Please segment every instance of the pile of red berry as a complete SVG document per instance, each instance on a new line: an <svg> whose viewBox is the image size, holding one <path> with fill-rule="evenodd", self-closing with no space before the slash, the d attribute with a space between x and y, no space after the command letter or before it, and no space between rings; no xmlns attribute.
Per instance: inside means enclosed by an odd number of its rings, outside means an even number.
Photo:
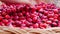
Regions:
<svg viewBox="0 0 60 34"><path fill-rule="evenodd" d="M14 27L18 27L23 28L27 27L28 28L42 28L43 30L43 28L56 27L60 27L60 8L57 7L53 4L49 4L41 3L39 4L34 6L30 6L26 4L11 4L7 5L9 4L5 5L7 4L2 4L0 8L0 25L3 26L11 26L12 25Z"/></svg>

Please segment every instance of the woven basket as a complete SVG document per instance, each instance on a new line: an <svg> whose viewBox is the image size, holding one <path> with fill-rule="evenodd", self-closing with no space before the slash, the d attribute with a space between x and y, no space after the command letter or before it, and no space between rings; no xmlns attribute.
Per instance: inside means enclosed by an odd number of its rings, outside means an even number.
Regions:
<svg viewBox="0 0 60 34"><path fill-rule="evenodd" d="M29 29L23 29L12 27L0 26L0 34L60 34L60 28L58 27L51 28L43 29L33 29L27 28Z"/></svg>

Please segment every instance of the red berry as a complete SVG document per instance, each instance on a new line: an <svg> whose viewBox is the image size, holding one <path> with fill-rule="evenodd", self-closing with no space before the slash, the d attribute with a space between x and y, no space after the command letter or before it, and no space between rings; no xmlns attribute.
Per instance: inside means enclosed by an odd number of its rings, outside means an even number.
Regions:
<svg viewBox="0 0 60 34"><path fill-rule="evenodd" d="M4 19L2 18L4 17L0 16L0 20Z"/></svg>
<svg viewBox="0 0 60 34"><path fill-rule="evenodd" d="M53 26L57 26L57 23L53 22L52 24Z"/></svg>
<svg viewBox="0 0 60 34"><path fill-rule="evenodd" d="M6 12L2 12L2 16L5 16L6 14Z"/></svg>
<svg viewBox="0 0 60 34"><path fill-rule="evenodd" d="M8 15L6 15L5 18L8 19L11 17Z"/></svg>
<svg viewBox="0 0 60 34"><path fill-rule="evenodd" d="M55 14L58 13L58 9L54 9L54 12Z"/></svg>
<svg viewBox="0 0 60 34"><path fill-rule="evenodd" d="M53 22L48 20L47 23L50 24Z"/></svg>
<svg viewBox="0 0 60 34"><path fill-rule="evenodd" d="M9 21L5 19L1 21L6 25L8 25Z"/></svg>
<svg viewBox="0 0 60 34"><path fill-rule="evenodd" d="M39 27L38 23L34 24L33 23L33 28L38 28Z"/></svg>
<svg viewBox="0 0 60 34"><path fill-rule="evenodd" d="M25 4L12 4L14 3L10 4L9 3L1 5L0 10L0 23L1 21L0 25L13 26L14 27L27 28L39 28L43 29L51 27L60 27L60 23L59 25L60 21L60 8L57 7L53 4L49 4L41 3L37 5L32 6Z"/></svg>

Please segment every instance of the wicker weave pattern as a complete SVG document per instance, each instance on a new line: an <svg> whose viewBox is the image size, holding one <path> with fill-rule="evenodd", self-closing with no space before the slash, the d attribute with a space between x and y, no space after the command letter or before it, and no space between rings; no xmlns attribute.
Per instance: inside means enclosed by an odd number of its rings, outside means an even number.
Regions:
<svg viewBox="0 0 60 34"><path fill-rule="evenodd" d="M60 28L58 27L51 28L45 29L23 29L17 28L13 27L15 28L11 27L0 26L0 34L60 34Z"/></svg>

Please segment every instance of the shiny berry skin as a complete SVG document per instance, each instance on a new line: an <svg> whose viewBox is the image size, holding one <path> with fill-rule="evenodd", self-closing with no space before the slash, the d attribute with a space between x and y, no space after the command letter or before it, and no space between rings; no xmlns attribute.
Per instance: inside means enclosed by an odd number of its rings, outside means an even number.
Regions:
<svg viewBox="0 0 60 34"><path fill-rule="evenodd" d="M4 19L2 18L4 17L0 16L0 20Z"/></svg>
<svg viewBox="0 0 60 34"><path fill-rule="evenodd" d="M8 19L11 17L8 15L6 15L5 18Z"/></svg>
<svg viewBox="0 0 60 34"><path fill-rule="evenodd" d="M39 24L37 23L35 24L33 24L33 28L38 28L39 26Z"/></svg>
<svg viewBox="0 0 60 34"><path fill-rule="evenodd" d="M55 14L58 13L58 9L54 9L54 12Z"/></svg>
<svg viewBox="0 0 60 34"><path fill-rule="evenodd" d="M5 19L1 21L6 25L8 25L9 21Z"/></svg>
<svg viewBox="0 0 60 34"><path fill-rule="evenodd" d="M53 22L48 20L47 23L50 24Z"/></svg>
<svg viewBox="0 0 60 34"><path fill-rule="evenodd" d="M0 26L10 26L14 27L27 28L38 28L42 29L54 27L60 27L60 8L55 6L54 4L50 4L46 3L47 4L43 3L40 3L40 4L32 6L31 5L23 4L4 4L0 5L3 7L0 7Z"/></svg>

